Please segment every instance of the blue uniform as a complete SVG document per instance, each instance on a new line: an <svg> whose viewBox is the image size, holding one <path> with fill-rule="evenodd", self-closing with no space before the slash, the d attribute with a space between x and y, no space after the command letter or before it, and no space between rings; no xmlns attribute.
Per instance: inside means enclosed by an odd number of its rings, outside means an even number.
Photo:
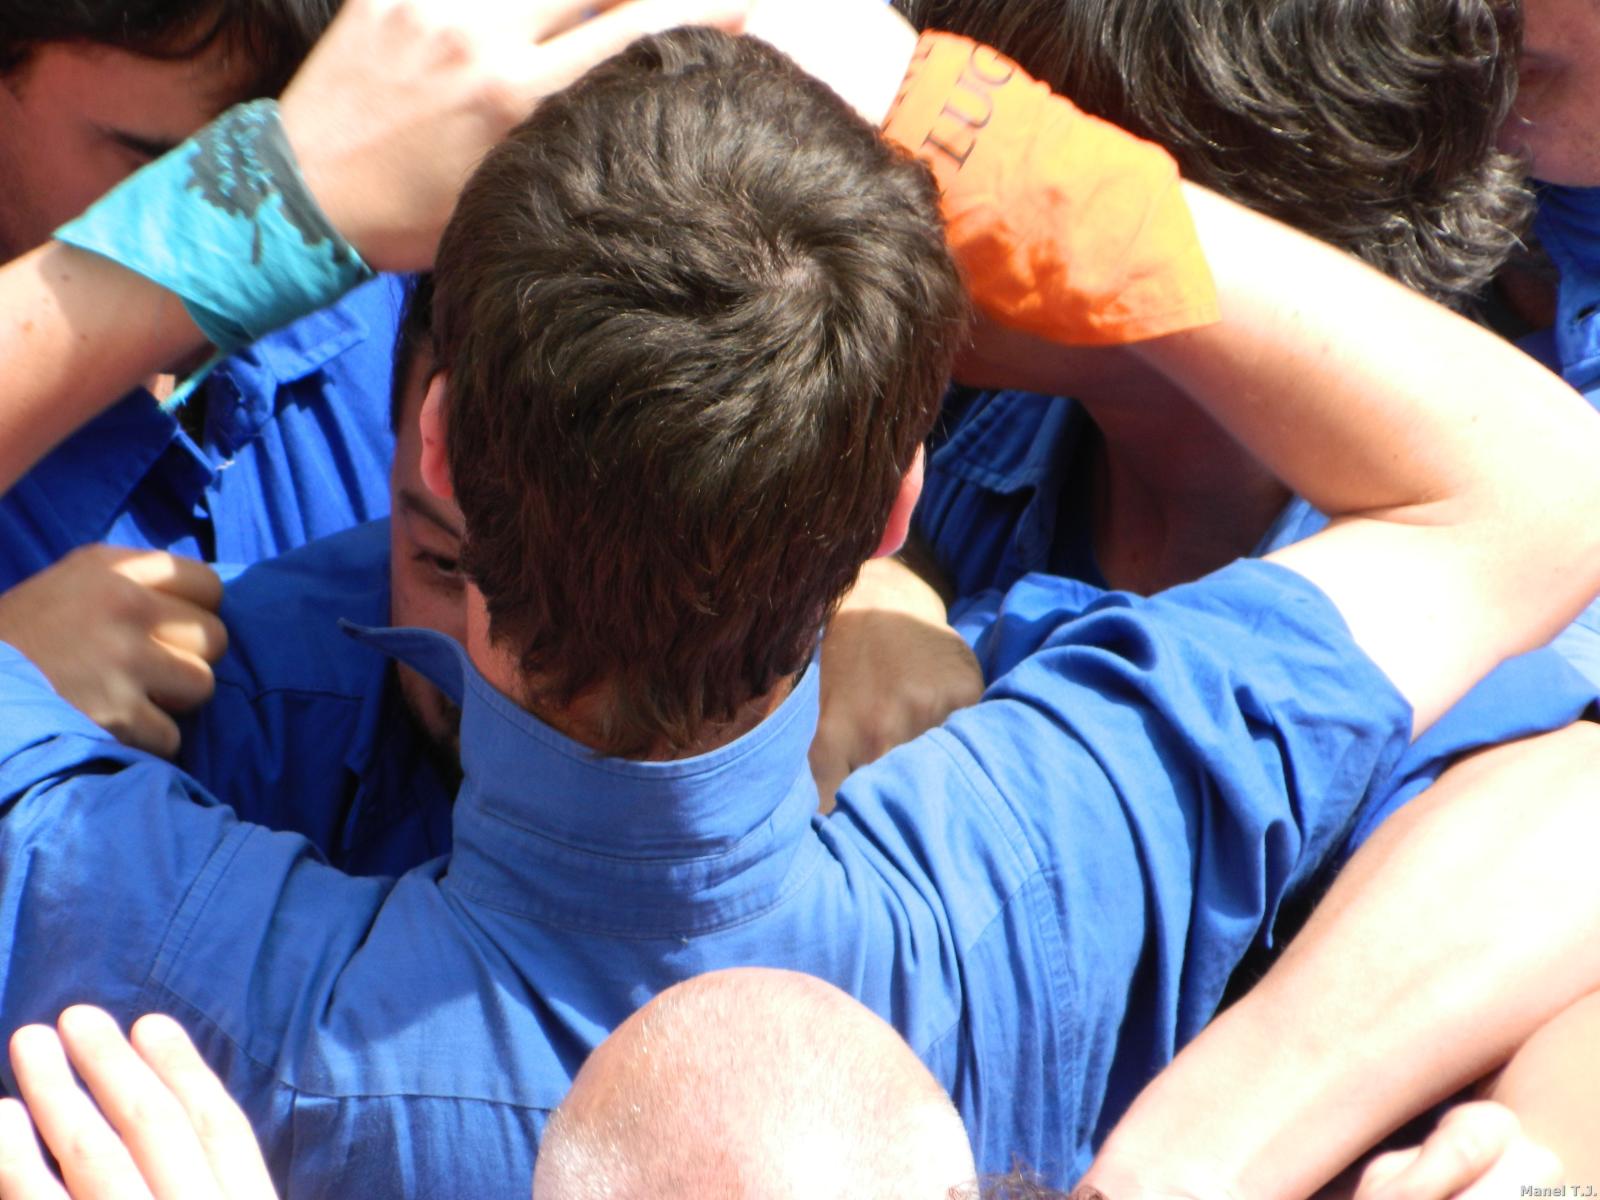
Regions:
<svg viewBox="0 0 1600 1200"><path fill-rule="evenodd" d="M1007 589L1029 572L1050 572L1072 579L1079 604L1090 604L1106 586L1092 555L1088 503L1072 489L1084 473L1076 469L1093 433L1089 418L1075 401L1026 393L957 391L950 397L942 428L946 431L930 455L923 499L917 510L917 528L951 578L959 598L951 609L952 624L980 649ZM1352 854L1386 816L1421 791L1462 754L1565 726L1584 715L1600 696L1600 609L1590 609L1549 648L1519 657L1490 675L1410 749L1391 778L1369 796L1333 866ZM1283 509L1254 551L1261 556L1323 529L1327 518L1297 497Z"/></svg>
<svg viewBox="0 0 1600 1200"><path fill-rule="evenodd" d="M464 783L454 807L454 853L395 880L353 878L326 867L303 839L244 824L173 766L118 744L58 699L26 660L0 646L0 940L0 1034L82 999L105 1003L123 1019L150 1009L177 1014L252 1117L287 1200L358 1195L525 1196L537 1138L583 1057L632 1010L674 981L740 963L798 968L834 982L894 1023L956 1100L986 1171L1029 1161L1058 1183L1075 1177L1123 1105L1211 1015L1228 974L1280 897L1327 855L1366 790L1401 754L1411 725L1407 704L1351 641L1336 610L1304 579L1272 563L1245 562L1159 597L1105 596L1077 620L1059 608L1061 580L1033 576L1011 590L989 647L1001 672L983 702L849 777L834 815L821 819L806 756L818 713L815 663L771 717L736 742L690 760L639 763L598 757L511 704L438 635L406 630L374 635L461 696Z"/></svg>
<svg viewBox="0 0 1600 1200"><path fill-rule="evenodd" d="M220 614L231 632L228 651L215 666L216 689L211 703L181 718L180 765L245 820L304 835L334 866L354 874L398 875L448 851L455 777L440 765L405 707L391 659L376 649L344 635L342 623L381 627L390 619L389 524L387 519L361 525L253 566L228 584Z"/></svg>
<svg viewBox="0 0 1600 1200"><path fill-rule="evenodd" d="M1560 273L1555 327L1524 340L1522 346L1588 398L1593 405L1600 408L1600 188L1579 188L1548 185L1541 188L1535 232Z"/></svg>
<svg viewBox="0 0 1600 1200"><path fill-rule="evenodd" d="M262 339L219 365L203 385L204 428L197 442L143 388L123 399L70 436L0 499L0 591L50 565L76 547L95 542L168 550L222 565L245 565L388 512L388 471L394 448L388 410L392 352L400 305L398 281L380 277L324 310Z"/></svg>

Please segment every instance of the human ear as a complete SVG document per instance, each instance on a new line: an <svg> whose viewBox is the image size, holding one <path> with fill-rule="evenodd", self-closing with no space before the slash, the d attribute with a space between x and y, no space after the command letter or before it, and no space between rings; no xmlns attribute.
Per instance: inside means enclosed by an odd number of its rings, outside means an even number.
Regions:
<svg viewBox="0 0 1600 1200"><path fill-rule="evenodd" d="M902 480L888 517L882 539L872 557L884 557L897 553L904 544L909 534L911 518L922 491L925 471L925 449L919 445L911 464Z"/></svg>
<svg viewBox="0 0 1600 1200"><path fill-rule="evenodd" d="M447 394L446 376L441 372L433 375L429 382L420 416L420 428L422 444L421 459L421 474L424 483L434 495L443 500L453 500L454 496L449 467L445 427L444 406Z"/></svg>

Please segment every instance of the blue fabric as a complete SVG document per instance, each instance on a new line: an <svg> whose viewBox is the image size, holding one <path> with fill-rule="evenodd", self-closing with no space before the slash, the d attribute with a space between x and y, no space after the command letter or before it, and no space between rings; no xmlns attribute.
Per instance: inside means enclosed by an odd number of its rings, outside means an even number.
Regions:
<svg viewBox="0 0 1600 1200"><path fill-rule="evenodd" d="M131 394L79 430L0 498L0 590L8 588L84 544L95 542L164 549L237 568L388 512L388 470L394 448L388 413L392 350L402 300L398 280L385 277L227 359L204 383L205 423L198 443L143 390Z"/></svg>
<svg viewBox="0 0 1600 1200"><path fill-rule="evenodd" d="M82 999L106 1004L123 1019L150 1009L176 1013L254 1120L285 1198L424 1195L525 1198L536 1141L584 1055L629 1012L670 983L723 965L783 965L829 978L895 1024L956 1099L985 1170L1007 1170L1017 1155L1060 1184L1077 1176L1120 1108L1211 1014L1229 972L1278 898L1330 851L1361 795L1403 750L1411 717L1402 699L1355 647L1328 601L1303 579L1271 563L1247 562L1156 598L1105 595L1079 620L1059 608L1058 579L1030 578L1007 598L1008 625L1032 630L1025 657L997 649L987 699L849 778L833 815L821 818L806 756L818 713L815 664L773 715L744 737L704 756L670 763L599 759L508 702L437 635L400 630L376 639L425 658L462 695L465 780L454 809L455 852L395 880L350 878L325 866L304 839L244 824L174 767L117 744L63 703L23 658L0 646L0 940L0 1035Z"/></svg>
<svg viewBox="0 0 1600 1200"><path fill-rule="evenodd" d="M389 621L389 521L380 519L251 567L226 587L221 614L231 633L228 651L215 666L216 690L211 703L180 719L182 768L247 821L303 835L336 867L358 875L397 875L449 851L454 782L438 769L400 694L393 663L386 655L345 635L344 623L376 627Z"/></svg>
<svg viewBox="0 0 1600 1200"><path fill-rule="evenodd" d="M1104 588L1087 543L1087 520L1077 522L1062 497L1090 422L1075 401L1017 392L959 392L953 393L928 463L923 499L917 511L917 529L952 580L959 596L951 609L951 624L982 651L988 644L1026 645L1026 631L991 628L1002 612L1005 591L1030 572L1061 572L1065 563L1079 564L1070 592L1080 606L1091 604ZM1458 757L1472 751L1565 726L1585 715L1600 697L1600 608L1597 604L1547 648L1521 657L1495 670L1409 749L1394 773L1367 797L1349 834L1331 861L1334 869L1353 854L1383 819L1422 790ZM1324 515L1297 497L1280 513L1253 552L1259 557L1309 536L1327 524Z"/></svg>
<svg viewBox="0 0 1600 1200"><path fill-rule="evenodd" d="M1596 406L1600 408L1600 188L1580 188L1542 185L1534 231L1560 272L1556 321L1553 328L1524 340L1522 347L1557 372Z"/></svg>
<svg viewBox="0 0 1600 1200"><path fill-rule="evenodd" d="M224 354L240 349L267 333L333 302L374 274L357 253L330 224L306 186L279 119L277 100L264 98L233 106L183 144L129 176L54 234L57 240L101 255L160 284L179 297L209 342Z"/></svg>

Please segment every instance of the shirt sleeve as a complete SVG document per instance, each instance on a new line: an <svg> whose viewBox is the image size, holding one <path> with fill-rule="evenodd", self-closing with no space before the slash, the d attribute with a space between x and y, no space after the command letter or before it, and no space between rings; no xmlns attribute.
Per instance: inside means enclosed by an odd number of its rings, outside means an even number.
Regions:
<svg viewBox="0 0 1600 1200"><path fill-rule="evenodd" d="M237 839L237 822L166 763L115 742L57 694L21 652L0 644L0 944L0 1034L31 1021L53 1021L63 1007L82 1000L98 1003L125 1017L136 1014L143 987L157 964L175 917L193 888L230 855ZM181 806L185 819L175 824L166 812Z"/></svg>
<svg viewBox="0 0 1600 1200"><path fill-rule="evenodd" d="M117 743L63 700L19 651L0 643L0 946L0 1038L27 1022L53 1021L64 1007L81 1001L99 1004L125 1023L148 1011L168 1012L182 1020L235 1095L257 1116L281 1101L275 1075L258 1065L271 1057L238 1050L252 1039L269 1047L284 1044L283 1030L296 1014L320 1011L310 998L328 989L339 965L364 936L383 897L385 881L350 880L322 865L303 839L244 824L172 764ZM227 879L251 898L218 906L214 899ZM0 1064L0 1082L15 1092L9 1066ZM276 932L295 921L295 940Z"/></svg>
<svg viewBox="0 0 1600 1200"><path fill-rule="evenodd" d="M1216 322L1220 315L1214 284L1179 184L1177 166L1166 150L1078 109L996 51L954 34L924 33L885 126L885 134L929 165L941 187L948 238L979 309L1002 325L1064 344L1107 345L1147 339Z"/></svg>
<svg viewBox="0 0 1600 1200"><path fill-rule="evenodd" d="M1050 579L1031 576L1023 595L1008 596L1012 628L984 703L953 717L944 728L991 786L989 807L1012 826L1036 859L1050 910L1034 917L1058 928L1071 1006L1053 1035L1077 1044L1084 1088L1077 1105L1083 1137L1095 1145L1142 1086L1213 1015L1229 976L1284 896L1332 853L1373 781L1388 774L1407 745L1412 721L1408 704L1353 642L1332 603L1305 579L1275 564L1251 560L1152 598L1110 593L1078 617L1051 605Z"/></svg>

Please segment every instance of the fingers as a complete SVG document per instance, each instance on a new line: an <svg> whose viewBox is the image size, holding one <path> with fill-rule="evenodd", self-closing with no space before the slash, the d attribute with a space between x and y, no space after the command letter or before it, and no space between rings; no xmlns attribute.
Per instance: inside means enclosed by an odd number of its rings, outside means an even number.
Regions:
<svg viewBox="0 0 1600 1200"><path fill-rule="evenodd" d="M848 760L839 750L838 738L827 736L825 730L819 726L818 732L809 752L809 762L819 796L819 811L824 814L831 812L836 805L836 795L852 768Z"/></svg>
<svg viewBox="0 0 1600 1200"><path fill-rule="evenodd" d="M1451 1200L1484 1179L1518 1138L1519 1130L1515 1116L1503 1106L1486 1101L1458 1106L1447 1113L1421 1147L1379 1156L1365 1171L1356 1193L1357 1200Z"/></svg>
<svg viewBox="0 0 1600 1200"><path fill-rule="evenodd" d="M103 1011L87 1006L75 1006L63 1012L58 1023L62 1045L125 1149L142 1176L149 1191L164 1200L220 1200L221 1190L182 1104L126 1040L114 1019Z"/></svg>
<svg viewBox="0 0 1600 1200"><path fill-rule="evenodd" d="M129 1153L87 1096L77 1087L57 1033L45 1026L29 1026L19 1030L11 1040L11 1057L19 1088L43 1140L56 1159L71 1195L77 1200L126 1200L150 1196Z"/></svg>
<svg viewBox="0 0 1600 1200"><path fill-rule="evenodd" d="M1506 1197L1533 1195L1530 1189L1554 1186L1562 1176L1562 1164L1555 1154L1519 1135L1501 1159L1475 1183L1460 1193L1456 1200L1502 1200Z"/></svg>
<svg viewBox="0 0 1600 1200"><path fill-rule="evenodd" d="M733 33L742 29L747 7L746 0L626 0L542 43L530 62L525 82L530 103L574 81L592 67L621 50L641 36L685 25L711 25Z"/></svg>
<svg viewBox="0 0 1600 1200"><path fill-rule="evenodd" d="M152 639L142 646L130 668L150 701L168 713L179 713L191 710L206 702L214 691L214 677L209 664L199 657Z"/></svg>
<svg viewBox="0 0 1600 1200"><path fill-rule="evenodd" d="M130 552L122 551L117 556L112 568L134 582L214 612L220 604L223 593L222 580L211 567L196 560L160 551Z"/></svg>
<svg viewBox="0 0 1600 1200"><path fill-rule="evenodd" d="M147 698L137 697L124 704L113 717L103 717L91 712L90 716L121 743L163 758L173 759L181 745L181 734L176 723L168 713Z"/></svg>
<svg viewBox="0 0 1600 1200"><path fill-rule="evenodd" d="M46 1165L30 1120L24 1107L18 1100L0 1098L0 1200L68 1200L67 1194Z"/></svg>
<svg viewBox="0 0 1600 1200"><path fill-rule="evenodd" d="M181 1027L168 1016L152 1015L141 1018L132 1028L131 1039L136 1050L183 1108L216 1178L226 1180L229 1200L275 1200L275 1193L251 1126L210 1068L205 1064Z"/></svg>
<svg viewBox="0 0 1600 1200"><path fill-rule="evenodd" d="M226 627L215 613L192 602L156 591L151 593L150 636L172 649L182 652L205 663L216 662L226 650L228 638Z"/></svg>

